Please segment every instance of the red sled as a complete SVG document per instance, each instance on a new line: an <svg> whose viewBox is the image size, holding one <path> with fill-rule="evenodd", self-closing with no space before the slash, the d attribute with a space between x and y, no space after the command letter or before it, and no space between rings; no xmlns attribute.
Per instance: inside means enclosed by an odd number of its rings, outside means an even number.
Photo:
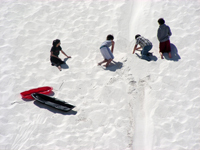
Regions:
<svg viewBox="0 0 200 150"><path fill-rule="evenodd" d="M46 86L45 87L41 87L33 89L31 89L27 91L22 92L20 93L23 99L28 99L33 100L34 98L30 95L34 93L45 94L45 95L51 93L51 91L54 89L52 87Z"/></svg>

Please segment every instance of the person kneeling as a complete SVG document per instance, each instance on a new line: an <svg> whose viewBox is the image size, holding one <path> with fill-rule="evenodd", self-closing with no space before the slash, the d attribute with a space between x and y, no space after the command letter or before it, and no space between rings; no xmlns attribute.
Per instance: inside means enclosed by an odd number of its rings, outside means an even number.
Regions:
<svg viewBox="0 0 200 150"><path fill-rule="evenodd" d="M151 60L149 56L150 53L149 52L152 48L153 46L151 42L147 39L138 34L135 36L136 42L136 43L133 50L133 55L135 52L135 50L143 49L142 50L141 52L142 56L141 58L146 60L149 61ZM136 46L140 45L139 46L139 47Z"/></svg>
<svg viewBox="0 0 200 150"><path fill-rule="evenodd" d="M115 44L113 40L114 40L114 36L112 35L108 35L106 41L103 42L100 48L100 51L102 55L104 58L104 60L103 61L98 63L98 65L100 65L104 63L106 63L105 67L109 67L108 66L114 58L113 53L114 48L114 44ZM109 47L111 46L111 51Z"/></svg>
<svg viewBox="0 0 200 150"><path fill-rule="evenodd" d="M57 39L53 41L52 45L53 45L50 52L50 60L53 66L55 66L53 65L57 66L60 71L62 70L61 68L61 64L66 63L60 59L59 56L60 50L67 58L71 58L71 56L68 56L62 49L60 45L61 45L60 41L61 40Z"/></svg>

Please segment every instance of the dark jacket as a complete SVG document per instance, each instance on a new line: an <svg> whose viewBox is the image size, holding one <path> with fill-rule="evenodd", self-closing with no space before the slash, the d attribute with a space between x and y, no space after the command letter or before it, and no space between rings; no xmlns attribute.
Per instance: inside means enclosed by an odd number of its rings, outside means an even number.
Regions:
<svg viewBox="0 0 200 150"><path fill-rule="evenodd" d="M170 28L170 27L164 24L162 25L160 25L159 29L158 27L157 36L159 41L162 42L168 41L170 36L172 35Z"/></svg>

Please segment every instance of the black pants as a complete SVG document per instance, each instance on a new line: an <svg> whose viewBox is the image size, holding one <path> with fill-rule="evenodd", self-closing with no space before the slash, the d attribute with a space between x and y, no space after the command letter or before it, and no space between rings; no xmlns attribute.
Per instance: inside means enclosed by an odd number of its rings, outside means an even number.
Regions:
<svg viewBox="0 0 200 150"><path fill-rule="evenodd" d="M51 57L50 60L52 64L53 65L57 66L57 67L64 63L65 63L65 62L55 57Z"/></svg>

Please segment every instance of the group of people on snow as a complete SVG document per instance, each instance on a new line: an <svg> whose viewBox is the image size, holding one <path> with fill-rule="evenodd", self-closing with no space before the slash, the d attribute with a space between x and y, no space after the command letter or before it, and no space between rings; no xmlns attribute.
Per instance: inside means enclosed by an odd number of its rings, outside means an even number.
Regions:
<svg viewBox="0 0 200 150"><path fill-rule="evenodd" d="M161 56L161 59L163 59L163 53L168 53L168 57L171 58L171 52L170 41L170 37L172 34L170 28L170 27L165 24L165 20L162 18L161 18L158 20L159 26L157 33L157 37L160 43L159 44L159 52ZM104 60L98 63L98 65L101 65L106 62L105 67L109 67L108 66L114 58L113 53L115 41L114 43L114 36L112 35L108 35L106 41L103 42L100 47L100 51L104 59ZM151 42L150 41L139 34L138 33L135 37L136 43L133 49L133 55L137 49L141 51L141 59L143 59L149 61L151 60L149 51L151 50L153 46ZM50 60L52 64L53 65L57 66L60 71L62 70L61 68L61 64L66 63L63 61L58 57L60 52L62 52L67 58L71 58L71 56L69 56L62 50L60 41L61 40L57 39L53 41L53 45L50 52ZM111 49L109 48L110 46L111 48Z"/></svg>

